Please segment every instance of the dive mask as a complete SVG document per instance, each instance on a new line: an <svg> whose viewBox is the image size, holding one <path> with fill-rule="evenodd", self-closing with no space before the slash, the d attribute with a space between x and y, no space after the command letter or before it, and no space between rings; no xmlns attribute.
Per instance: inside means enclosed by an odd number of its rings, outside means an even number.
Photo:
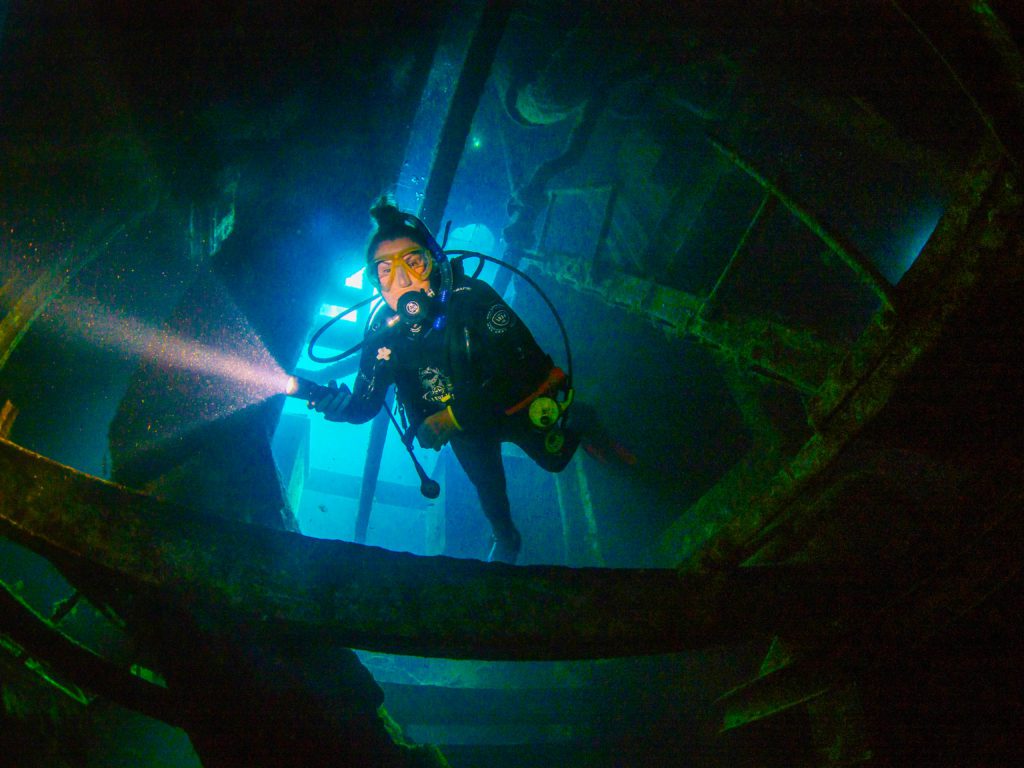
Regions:
<svg viewBox="0 0 1024 768"><path fill-rule="evenodd" d="M410 282L428 279L432 271L434 262L430 253L426 248L417 245L376 260L370 266L370 279L382 290L390 290L393 284L398 270L403 270Z"/></svg>

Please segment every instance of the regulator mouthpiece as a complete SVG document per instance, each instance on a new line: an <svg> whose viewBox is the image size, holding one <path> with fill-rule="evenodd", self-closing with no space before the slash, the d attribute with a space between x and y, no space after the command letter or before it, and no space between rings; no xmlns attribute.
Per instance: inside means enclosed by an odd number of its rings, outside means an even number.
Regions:
<svg viewBox="0 0 1024 768"><path fill-rule="evenodd" d="M426 322L430 318L431 300L425 291L409 291L401 296L397 301L396 309L401 321L411 325Z"/></svg>

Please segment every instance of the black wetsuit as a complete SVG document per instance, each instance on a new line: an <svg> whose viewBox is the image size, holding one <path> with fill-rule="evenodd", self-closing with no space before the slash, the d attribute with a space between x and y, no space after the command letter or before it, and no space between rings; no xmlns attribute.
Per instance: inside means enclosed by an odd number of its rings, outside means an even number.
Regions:
<svg viewBox="0 0 1024 768"><path fill-rule="evenodd" d="M343 414L345 422L364 423L380 411L388 386L395 384L398 398L414 430L425 418L448 407L461 430L454 433L450 442L457 458L478 492L484 512L498 537L514 534L501 455L501 442L514 442L542 468L556 473L567 465L579 441L570 431L563 447L553 454L545 448L545 434L531 426L525 409L510 416L504 412L538 390L553 368L552 359L540 349L528 328L487 283L461 275L456 281L448 304L446 329L428 331L426 326L399 327L382 340L364 346L352 395Z"/></svg>

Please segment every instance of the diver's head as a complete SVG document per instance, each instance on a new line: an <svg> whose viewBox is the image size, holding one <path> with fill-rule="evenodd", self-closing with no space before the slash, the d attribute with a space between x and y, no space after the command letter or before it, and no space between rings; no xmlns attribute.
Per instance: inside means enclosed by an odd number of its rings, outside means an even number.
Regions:
<svg viewBox="0 0 1024 768"><path fill-rule="evenodd" d="M399 300L407 293L425 292L429 295L433 294L430 278L433 262L428 250L408 236L395 239L381 241L374 251L367 268L370 273L370 279L378 288L387 305L393 310L397 310Z"/></svg>
<svg viewBox="0 0 1024 768"><path fill-rule="evenodd" d="M390 308L397 311L398 302L405 293L423 291L433 296L434 259L423 232L415 226L411 218L385 199L381 199L370 212L379 227L368 244L366 276L379 291Z"/></svg>

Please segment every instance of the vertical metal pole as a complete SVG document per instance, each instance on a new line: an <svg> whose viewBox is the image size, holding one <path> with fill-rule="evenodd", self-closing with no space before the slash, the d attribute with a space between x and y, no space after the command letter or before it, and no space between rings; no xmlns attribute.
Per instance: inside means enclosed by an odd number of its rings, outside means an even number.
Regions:
<svg viewBox="0 0 1024 768"><path fill-rule="evenodd" d="M381 411L374 417L371 428L368 451L364 467L354 533L354 542L361 544L365 544L374 495L382 461L382 455L389 426L389 417L387 412L392 406L394 398L393 391L389 391Z"/></svg>
<svg viewBox="0 0 1024 768"><path fill-rule="evenodd" d="M441 223L465 144L511 12L512 3L507 0L489 0L484 9L466 57L436 149L419 216L430 229L436 232Z"/></svg>
<svg viewBox="0 0 1024 768"><path fill-rule="evenodd" d="M571 522L569 517L570 513L568 507L569 483L565 473L556 473L554 477L556 496L559 509L562 535L562 565L571 566L574 564L570 560Z"/></svg>
<svg viewBox="0 0 1024 768"><path fill-rule="evenodd" d="M511 3L506 0L492 0L486 5L466 57L438 143L419 216L430 229L436 232L443 216L469 131L490 72L511 11ZM372 425L357 514L355 541L364 543L389 422L388 414L382 410L375 418Z"/></svg>
<svg viewBox="0 0 1024 768"><path fill-rule="evenodd" d="M580 499L584 517L585 527L584 535L593 565L604 568L605 562L601 551L592 499L589 489L589 484L582 459L578 452L572 460L580 493Z"/></svg>

